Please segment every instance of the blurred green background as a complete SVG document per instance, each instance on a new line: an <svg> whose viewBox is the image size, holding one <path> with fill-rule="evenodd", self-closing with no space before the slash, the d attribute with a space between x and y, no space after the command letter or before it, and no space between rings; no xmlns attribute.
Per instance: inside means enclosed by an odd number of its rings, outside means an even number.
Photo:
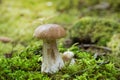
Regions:
<svg viewBox="0 0 120 80"><path fill-rule="evenodd" d="M30 43L34 41L33 35L34 29L38 26L42 24L53 23L59 24L63 26L68 32L67 37L65 38L70 38L72 34L72 37L76 36L81 39L81 35L87 36L86 34L89 34L89 31L86 30L89 28L85 28L81 33L74 31L75 28L73 26L76 22L82 18L87 17L91 17L91 19L96 18L97 18L96 20L100 18L103 18L108 20L112 20L117 23L119 23L120 19L120 1L118 0L112 1L114 0L91 0L93 1L87 0L65 0L67 1L61 0L19 0L0 0L0 36L4 36L10 38L14 41L14 49L17 50L22 49ZM0 52L1 54L10 52L12 49L13 44L10 43L6 44L0 42ZM96 32L95 35L89 36L96 39L95 36L100 34ZM89 23L84 25L90 25L95 26L94 24L88 21ZM119 29L117 28L113 28L114 30L112 31L115 31ZM106 42L102 41L103 45L106 45ZM79 27L77 27L78 30L83 30ZM96 41L94 39L90 39L94 42ZM72 27L72 33L70 33L71 29ZM83 23L85 23L84 20L83 18ZM97 27L101 27L101 25L100 25ZM105 35L107 35L109 36L109 33ZM106 38L110 38L111 37L108 37ZM100 44L102 43L97 42ZM100 31L98 30L97 30L95 31ZM109 40L107 39L106 39L107 41ZM104 34L104 29L103 32Z"/></svg>

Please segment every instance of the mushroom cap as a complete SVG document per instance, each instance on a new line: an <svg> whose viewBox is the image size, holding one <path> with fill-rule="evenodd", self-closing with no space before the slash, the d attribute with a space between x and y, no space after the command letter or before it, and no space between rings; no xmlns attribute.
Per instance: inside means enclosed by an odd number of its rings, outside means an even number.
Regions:
<svg viewBox="0 0 120 80"><path fill-rule="evenodd" d="M69 59L72 59L74 57L74 53L73 52L68 50L69 51L67 51L62 54L64 58L65 57Z"/></svg>
<svg viewBox="0 0 120 80"><path fill-rule="evenodd" d="M64 37L66 34L66 30L65 32L64 28L59 25L55 24L45 24L43 25L42 25L36 28L34 32L34 36L40 39L49 39L47 40L54 39L52 40L57 39Z"/></svg>

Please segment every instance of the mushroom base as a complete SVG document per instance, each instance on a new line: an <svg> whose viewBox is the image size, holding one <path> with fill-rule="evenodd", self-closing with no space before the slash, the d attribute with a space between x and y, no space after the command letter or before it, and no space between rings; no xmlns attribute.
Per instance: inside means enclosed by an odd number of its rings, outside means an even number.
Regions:
<svg viewBox="0 0 120 80"><path fill-rule="evenodd" d="M50 40L52 41L48 40L44 40L43 45L43 59L42 63L41 72L46 73L55 73L56 72L64 66L64 63L59 52L58 51L57 47L56 40Z"/></svg>

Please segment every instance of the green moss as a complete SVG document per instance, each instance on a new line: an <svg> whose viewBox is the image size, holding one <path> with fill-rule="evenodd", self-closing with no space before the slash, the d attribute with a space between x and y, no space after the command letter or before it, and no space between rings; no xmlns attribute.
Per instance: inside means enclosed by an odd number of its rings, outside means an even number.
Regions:
<svg viewBox="0 0 120 80"><path fill-rule="evenodd" d="M71 32L72 37L80 37L78 38L83 39L87 37L90 37L92 42L95 43L93 42L97 42L97 44L102 45L107 45L105 44L109 41L113 34L119 33L120 31L120 24L114 21L115 20L110 20L102 18L87 17L83 17L85 18L82 18L72 27Z"/></svg>
<svg viewBox="0 0 120 80"><path fill-rule="evenodd" d="M111 38L107 45L107 46L111 48L114 54L119 55L120 55L119 50L120 52L120 34L114 34Z"/></svg>
<svg viewBox="0 0 120 80"><path fill-rule="evenodd" d="M112 62L113 61L115 63L116 67L120 68L120 64L119 66L120 62L120 57L119 59L120 55L120 34L118 34L120 33L116 34L112 36L110 41L108 42L107 46L111 48L112 52L113 53L109 56L113 56L113 58L110 58Z"/></svg>
<svg viewBox="0 0 120 80"><path fill-rule="evenodd" d="M28 79L30 80L37 79L42 80L46 79L44 80L63 79L63 80L70 79L90 79L94 80L99 79L116 79L117 71L117 70L112 62L104 64L105 60L106 59L102 58L98 59L99 60L94 59L93 55L87 52L83 52L76 46L75 45L70 48L69 50L73 51L76 57L76 59L75 57L76 63L73 65L69 66L67 65L62 69L58 72L54 74L43 74L39 71L41 71L41 46L37 44L34 45L34 47L32 43L30 46L29 46L21 52L15 53L18 54L13 56L15 57L9 58L0 58L0 72L1 70L0 77L1 75L0 79L3 80L7 79L11 80L15 79L22 80L20 79L24 80ZM35 54L38 53L40 54Z"/></svg>
<svg viewBox="0 0 120 80"><path fill-rule="evenodd" d="M9 44L7 44L0 42L0 56L3 57L2 55L6 53L10 53L12 50L12 46L9 42Z"/></svg>

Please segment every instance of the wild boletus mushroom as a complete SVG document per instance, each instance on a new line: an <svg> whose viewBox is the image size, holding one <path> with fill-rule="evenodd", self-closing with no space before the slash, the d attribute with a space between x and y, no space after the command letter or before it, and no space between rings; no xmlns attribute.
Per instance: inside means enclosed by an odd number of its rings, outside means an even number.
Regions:
<svg viewBox="0 0 120 80"><path fill-rule="evenodd" d="M64 63L60 54L58 51L57 46L56 40L65 36L66 34L65 30L60 25L54 24L44 24L46 25L42 25L35 29L34 36L40 39L43 39L43 54L42 52L43 58L42 63L41 72L46 73L54 73L56 72L64 66Z"/></svg>
<svg viewBox="0 0 120 80"><path fill-rule="evenodd" d="M73 52L68 50L69 51L65 51L62 55L62 58L65 64L71 65L75 64L74 53Z"/></svg>

